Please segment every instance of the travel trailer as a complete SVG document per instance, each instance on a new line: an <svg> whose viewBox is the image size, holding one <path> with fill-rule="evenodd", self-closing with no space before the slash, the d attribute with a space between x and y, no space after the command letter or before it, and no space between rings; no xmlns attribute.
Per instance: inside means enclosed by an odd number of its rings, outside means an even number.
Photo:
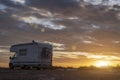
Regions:
<svg viewBox="0 0 120 80"><path fill-rule="evenodd" d="M31 43L27 43L23 44L12 45L10 49L10 52L13 52L14 54L11 58L10 56L10 60L9 65L10 69L14 69L15 67L19 67L23 69L25 68L29 68L34 67L39 69L40 68L48 68L52 66L52 45L48 43L41 43L33 41Z"/></svg>

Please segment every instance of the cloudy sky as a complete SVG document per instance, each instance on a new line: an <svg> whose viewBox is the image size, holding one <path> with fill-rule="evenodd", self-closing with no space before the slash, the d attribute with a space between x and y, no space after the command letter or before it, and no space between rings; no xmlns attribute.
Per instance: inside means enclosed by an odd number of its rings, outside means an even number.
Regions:
<svg viewBox="0 0 120 80"><path fill-rule="evenodd" d="M94 65L96 61L102 60L107 61L111 61L109 62L113 65L119 64L120 58L120 9L119 4L120 6L120 0L103 0L105 1L100 0L96 2L96 0L85 0L85 2L80 2L83 0L0 0L0 66L7 66L9 61L9 56L13 55L9 52L9 48L12 44L25 43L30 42L33 40L35 40L39 42L48 42L53 44L54 46L54 53L53 64L59 66L85 66Z"/></svg>

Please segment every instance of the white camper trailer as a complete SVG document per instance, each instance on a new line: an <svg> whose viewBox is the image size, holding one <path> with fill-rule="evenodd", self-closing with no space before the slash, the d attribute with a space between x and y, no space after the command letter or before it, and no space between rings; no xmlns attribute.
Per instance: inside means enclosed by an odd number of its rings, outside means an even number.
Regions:
<svg viewBox="0 0 120 80"><path fill-rule="evenodd" d="M10 60L9 65L10 69L14 69L14 67L19 67L24 68L29 67L44 68L48 67L47 68L52 66L52 45L51 45L47 43L40 43L33 41L32 43L28 43L22 44L12 45L10 49L10 52L14 52L14 56L9 58L11 59Z"/></svg>

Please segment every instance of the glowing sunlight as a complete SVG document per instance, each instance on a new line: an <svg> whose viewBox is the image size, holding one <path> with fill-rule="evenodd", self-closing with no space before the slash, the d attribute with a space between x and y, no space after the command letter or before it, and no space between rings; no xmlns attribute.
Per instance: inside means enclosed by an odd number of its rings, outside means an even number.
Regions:
<svg viewBox="0 0 120 80"><path fill-rule="evenodd" d="M95 66L98 67L107 67L111 65L112 64L108 61L100 60L102 61L96 61Z"/></svg>

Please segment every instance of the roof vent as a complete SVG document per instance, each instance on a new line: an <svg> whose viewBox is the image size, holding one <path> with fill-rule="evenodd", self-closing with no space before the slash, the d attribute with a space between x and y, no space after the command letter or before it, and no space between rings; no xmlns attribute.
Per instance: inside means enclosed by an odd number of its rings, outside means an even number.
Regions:
<svg viewBox="0 0 120 80"><path fill-rule="evenodd" d="M33 43L35 43L34 39L32 42Z"/></svg>

